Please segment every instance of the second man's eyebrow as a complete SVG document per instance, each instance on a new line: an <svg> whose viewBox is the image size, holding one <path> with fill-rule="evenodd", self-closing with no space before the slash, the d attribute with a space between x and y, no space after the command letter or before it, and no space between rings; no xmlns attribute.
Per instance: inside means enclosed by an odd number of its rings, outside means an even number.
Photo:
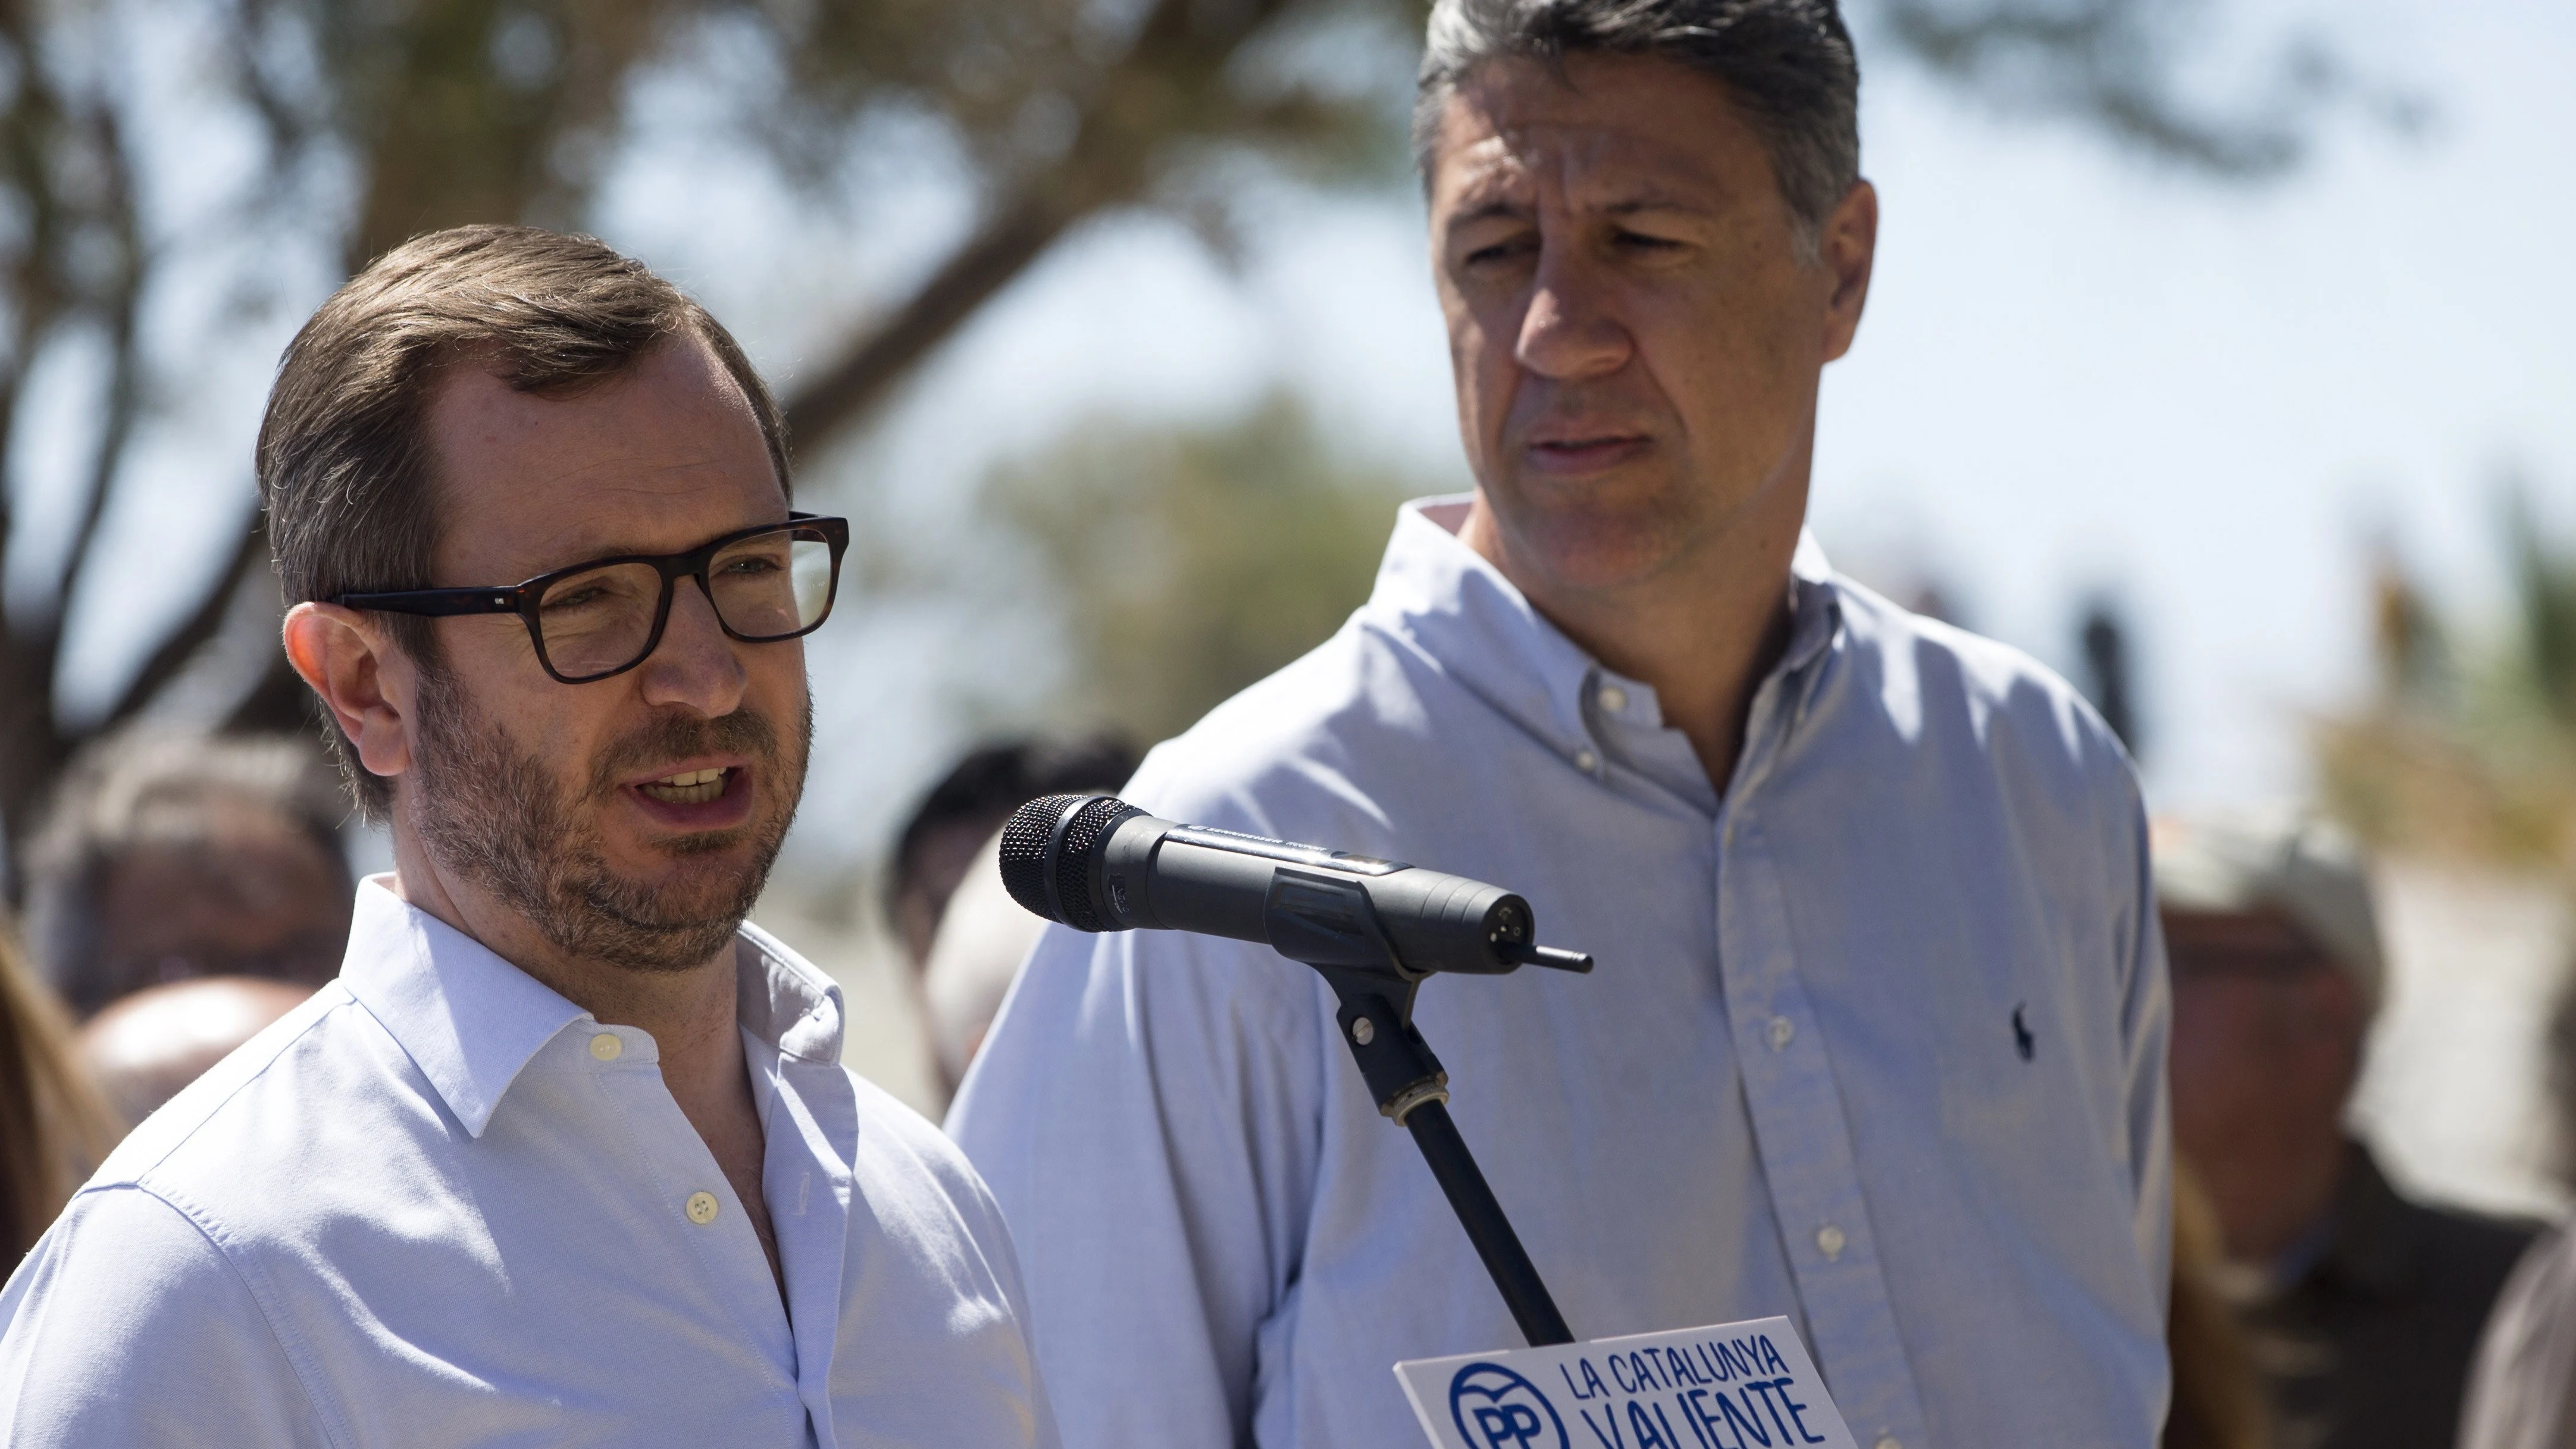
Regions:
<svg viewBox="0 0 2576 1449"><path fill-rule="evenodd" d="M1452 216L1448 223L1452 228L1488 220L1523 220L1530 215L1533 208L1525 204L1506 199L1495 199L1481 204Z"/></svg>
<svg viewBox="0 0 2576 1449"><path fill-rule="evenodd" d="M1648 213L1667 213L1704 218L1713 214L1710 207L1661 193L1650 193L1585 210L1598 215L1625 217ZM1455 228L1490 220L1526 220L1535 209L1526 203L1506 199L1495 199L1459 212L1449 219L1448 226Z"/></svg>
<svg viewBox="0 0 2576 1449"><path fill-rule="evenodd" d="M1649 212L1663 212L1694 216L1707 216L1712 214L1710 207L1663 193L1652 192L1597 208L1600 213L1612 216L1627 216Z"/></svg>

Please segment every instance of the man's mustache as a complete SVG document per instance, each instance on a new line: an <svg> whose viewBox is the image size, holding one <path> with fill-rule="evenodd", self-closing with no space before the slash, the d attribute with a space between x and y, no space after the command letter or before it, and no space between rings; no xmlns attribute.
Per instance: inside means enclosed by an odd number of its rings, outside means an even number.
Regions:
<svg viewBox="0 0 2576 1449"><path fill-rule="evenodd" d="M1619 389L1557 387L1524 391L1505 419L1503 432L1506 445L1525 446L1533 437L1562 435L1585 436L1656 436L1661 433L1662 410Z"/></svg>
<svg viewBox="0 0 2576 1449"><path fill-rule="evenodd" d="M752 710L742 709L712 720L678 713L661 715L607 745L594 763L590 789L594 798L609 795L640 770L680 759L707 754L742 754L768 766L778 764L778 732L766 716Z"/></svg>

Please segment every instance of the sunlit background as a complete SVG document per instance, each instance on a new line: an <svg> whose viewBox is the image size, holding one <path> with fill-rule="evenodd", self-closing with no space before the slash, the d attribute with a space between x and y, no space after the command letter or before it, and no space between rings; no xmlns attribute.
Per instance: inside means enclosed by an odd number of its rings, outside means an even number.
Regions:
<svg viewBox="0 0 2576 1449"><path fill-rule="evenodd" d="M794 411L802 506L851 514L858 571L837 620L811 643L821 738L805 808L765 914L847 979L860 1010L853 1059L903 1095L936 1105L875 899L888 839L924 786L979 738L1113 724L1147 744L1326 634L1363 596L1396 499L1466 487L1402 132L1420 13L1402 0L917 0L855 8L699 0L367 5L321 0L100 0L12 23L0 220L8 649L0 673L0 818L19 841L78 743L122 720L292 725L298 693L273 664L277 600L251 538L250 444L274 360L296 323L366 256L426 226L513 217L590 230L680 280L738 332ZM2320 799L2385 847L2398 982L2361 1109L2400 1172L2447 1196L2505 1208L2553 1203L2539 1160L2537 1016L2568 955L2565 895L2576 868L2576 288L2566 268L2576 224L2576 8L2547 0L1851 1L1862 48L1864 167L1885 199L1879 268L1857 349L1827 374L1812 525L1831 558L1873 586L2024 648L2081 682L2127 729L2159 810Z"/></svg>

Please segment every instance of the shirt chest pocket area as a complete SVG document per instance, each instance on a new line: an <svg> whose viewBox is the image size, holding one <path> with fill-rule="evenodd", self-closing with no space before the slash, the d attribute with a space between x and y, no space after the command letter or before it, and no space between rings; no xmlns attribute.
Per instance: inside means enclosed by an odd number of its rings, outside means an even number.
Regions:
<svg viewBox="0 0 2576 1449"><path fill-rule="evenodd" d="M2100 1169L2121 1154L2123 1081L2118 974L2106 946L2069 940L2057 932L2029 931L2012 943L1999 943L1972 962L1950 962L1933 1013L1942 1131L1980 1181L1981 1195L1996 1210L2020 1210L2034 1232L2044 1237L2073 1229L2062 1210L2067 1202L2108 1184Z"/></svg>
<svg viewBox="0 0 2576 1449"><path fill-rule="evenodd" d="M2068 1105L2058 1098L2073 1085L2066 1072L2070 1047L2063 965L2042 959L2029 945L1988 943L1960 958L1933 964L1932 1049L1943 1127L1950 1139L2003 1148L2019 1156L2044 1139L2049 1123Z"/></svg>

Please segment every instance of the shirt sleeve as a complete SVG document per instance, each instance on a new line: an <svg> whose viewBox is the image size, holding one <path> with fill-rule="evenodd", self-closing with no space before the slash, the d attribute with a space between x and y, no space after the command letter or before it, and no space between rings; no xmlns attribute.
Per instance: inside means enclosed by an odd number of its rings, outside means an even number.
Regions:
<svg viewBox="0 0 2576 1449"><path fill-rule="evenodd" d="M79 1446L323 1446L330 1442L284 1347L239 1272L192 1219L148 1190L129 1186L84 1191L25 1260L0 1298L0 1441L27 1449Z"/></svg>
<svg viewBox="0 0 2576 1449"><path fill-rule="evenodd" d="M2522 1256L2489 1315L2470 1377L2458 1443L2460 1449L2569 1449L2576 1444L2576 1229L2564 1228L2542 1237Z"/></svg>
<svg viewBox="0 0 2576 1449"><path fill-rule="evenodd" d="M1025 1272L1034 1343L1067 1449L1145 1449L1249 1442L1260 1374L1259 1343L1297 1276L1321 1139L1321 1037L1310 975L1261 948L1180 933L1134 932L1088 936L1053 926L1039 943L963 1088L947 1125L1001 1205Z"/></svg>
<svg viewBox="0 0 2576 1449"><path fill-rule="evenodd" d="M2173 1156L2168 1064L2172 1009L2169 970L2154 893L2145 811L2132 783L2126 797L2130 851L2124 897L2128 903L2122 916L2127 976L2123 1021L2126 1151L2134 1178L2133 1226L2139 1248L2159 1294L2170 1296L2172 1268Z"/></svg>

